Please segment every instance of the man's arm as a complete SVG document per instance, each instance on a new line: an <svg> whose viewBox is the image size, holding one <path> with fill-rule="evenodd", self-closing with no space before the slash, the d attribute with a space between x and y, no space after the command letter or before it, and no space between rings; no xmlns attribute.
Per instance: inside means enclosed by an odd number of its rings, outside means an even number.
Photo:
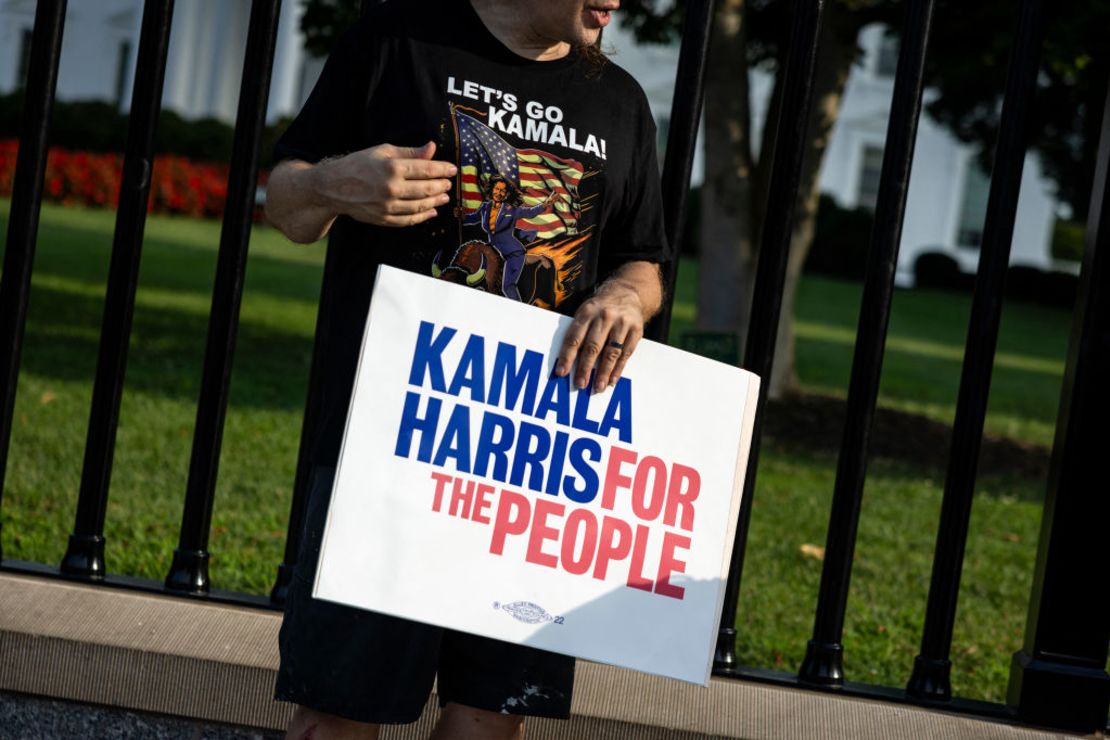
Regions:
<svg viewBox="0 0 1110 740"><path fill-rule="evenodd" d="M319 240L328 233L336 217L346 215L358 221L382 226L401 227L417 224L436 216L435 208L447 204L456 168L453 164L433 160L435 144L431 142L417 149L384 144L314 164L296 160L284 160L274 170L267 185L266 214L270 222L294 242L309 243Z"/></svg>
<svg viewBox="0 0 1110 740"><path fill-rule="evenodd" d="M599 286L593 295L579 307L564 339L554 371L556 376L566 376L575 365L574 384L583 389L589 381L590 372L596 368L594 387L598 392L617 382L628 360L642 336L646 322L658 312L662 304L663 294L659 264L643 261L632 261L623 265L608 279Z"/></svg>

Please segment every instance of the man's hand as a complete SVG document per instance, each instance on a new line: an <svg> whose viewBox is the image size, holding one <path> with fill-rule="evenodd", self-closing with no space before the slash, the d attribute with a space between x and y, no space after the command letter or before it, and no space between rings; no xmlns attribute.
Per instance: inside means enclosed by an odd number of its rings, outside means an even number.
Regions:
<svg viewBox="0 0 1110 740"><path fill-rule="evenodd" d="M646 262L632 262L624 265L587 300L580 306L564 339L553 374L559 377L565 376L574 368L574 385L584 389L589 382L591 371L595 371L594 390L599 392L616 383L642 336L645 322L658 311L662 300L662 290L658 265Z"/></svg>
<svg viewBox="0 0 1110 740"><path fill-rule="evenodd" d="M456 174L456 166L450 163L432 160L436 147L432 141L417 149L397 147L386 143L322 163L318 188L322 197L334 205L338 213L363 222L383 226L403 227L420 223L436 216L436 208L449 202L448 192L453 184L450 178Z"/></svg>
<svg viewBox="0 0 1110 740"><path fill-rule="evenodd" d="M402 227L417 224L436 216L436 208L447 203L456 167L450 163L432 160L436 144L430 142L419 148L405 148L383 144L313 165L295 160L281 163L272 173L267 189L266 213L272 223L295 242L312 242L324 237L337 215L345 215L362 222L383 226Z"/></svg>

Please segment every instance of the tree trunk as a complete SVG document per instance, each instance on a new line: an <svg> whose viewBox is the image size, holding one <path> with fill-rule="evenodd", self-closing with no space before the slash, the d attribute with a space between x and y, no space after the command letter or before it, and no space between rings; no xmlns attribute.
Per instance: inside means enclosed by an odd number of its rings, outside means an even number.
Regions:
<svg viewBox="0 0 1110 740"><path fill-rule="evenodd" d="M792 241L784 287L774 362L768 388L768 395L774 399L797 391L799 383L795 365L795 338L794 325L795 303L799 278L814 237L820 195L819 180L822 162L840 107L846 82L857 53L858 20L838 3L829 3L819 40L806 150L795 209Z"/></svg>
<svg viewBox="0 0 1110 740"><path fill-rule="evenodd" d="M701 330L735 332L743 342L743 333L748 323L750 299L754 282L754 250L751 235L753 189L748 73L745 51L744 0L720 0L717 4L711 38L705 85L705 180L702 192L700 257L697 326Z"/></svg>
<svg viewBox="0 0 1110 740"><path fill-rule="evenodd" d="M781 71L777 74L757 162L752 150L748 71L745 53L744 0L721 0L717 5L706 78L705 103L705 180L702 192L701 231L697 325L700 330L736 332L743 346L750 312L759 246L783 83ZM794 308L799 277L814 236L819 195L819 171L839 109L847 78L857 53L856 39L861 21L836 3L829 3L820 35L806 154L800 181L772 375L768 383L768 394L774 399L798 389L794 358Z"/></svg>

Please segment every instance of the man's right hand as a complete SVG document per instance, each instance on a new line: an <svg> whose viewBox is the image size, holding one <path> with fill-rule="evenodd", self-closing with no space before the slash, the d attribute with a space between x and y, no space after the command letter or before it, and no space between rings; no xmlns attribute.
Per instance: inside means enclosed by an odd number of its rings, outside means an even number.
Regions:
<svg viewBox="0 0 1110 740"><path fill-rule="evenodd" d="M288 159L274 169L267 186L266 214L271 222L293 241L304 243L316 241L326 235L337 216L346 215L358 221L382 226L401 227L417 224L436 216L436 208L447 203L456 167L451 163L431 160L435 152L434 141L416 149L384 144L314 164Z"/></svg>
<svg viewBox="0 0 1110 740"><path fill-rule="evenodd" d="M432 160L436 147L433 141L419 148L407 148L384 144L349 154L337 159L326 161L319 166L317 189L323 198L334 205L337 215L346 215L356 220L380 226L404 227L420 223L435 216L436 208L449 202L449 192L453 185L451 178L456 174L456 166L450 163Z"/></svg>

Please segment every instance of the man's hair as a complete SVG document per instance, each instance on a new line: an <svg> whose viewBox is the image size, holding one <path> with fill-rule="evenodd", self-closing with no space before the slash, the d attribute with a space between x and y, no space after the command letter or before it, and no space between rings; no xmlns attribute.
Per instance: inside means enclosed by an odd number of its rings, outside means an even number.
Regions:
<svg viewBox="0 0 1110 740"><path fill-rule="evenodd" d="M600 73L609 60L607 56L598 43L589 45L577 47L576 51L579 57L586 65L589 75L593 76Z"/></svg>
<svg viewBox="0 0 1110 740"><path fill-rule="evenodd" d="M589 77L594 77L600 74L604 67L609 61L609 54L612 53L612 49L607 50L603 48L602 41L604 33L603 28L595 43L588 45L575 47L574 51L584 63Z"/></svg>

